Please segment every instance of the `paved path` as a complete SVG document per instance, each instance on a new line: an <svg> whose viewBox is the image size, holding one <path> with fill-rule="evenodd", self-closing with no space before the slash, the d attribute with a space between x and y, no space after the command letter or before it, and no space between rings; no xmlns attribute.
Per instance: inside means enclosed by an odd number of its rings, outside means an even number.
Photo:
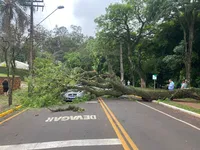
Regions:
<svg viewBox="0 0 200 150"><path fill-rule="evenodd" d="M80 104L80 107L85 108L85 113L69 112L59 112L53 113L46 109L34 110L30 110L23 113L9 121L0 125L0 150L23 150L34 149L65 150L67 149L72 150L109 150L113 149L118 150L126 149L127 150L131 149L150 150L199 150L200 146L199 138L200 136L200 120L192 117L159 105L151 103L141 103L130 101L125 99L121 100L105 100L100 103L84 104Z"/></svg>

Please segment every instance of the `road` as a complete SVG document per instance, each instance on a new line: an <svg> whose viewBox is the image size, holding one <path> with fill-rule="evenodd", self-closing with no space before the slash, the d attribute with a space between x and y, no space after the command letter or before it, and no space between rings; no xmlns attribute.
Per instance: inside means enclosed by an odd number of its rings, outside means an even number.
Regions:
<svg viewBox="0 0 200 150"><path fill-rule="evenodd" d="M68 111L62 112L50 112L48 109L28 110L2 124L0 122L0 150L24 150L35 149L42 150L44 149L55 150L109 150L113 149L118 150L129 150L133 149L146 150L200 150L200 144L199 140L200 134L200 119L195 118L177 111L152 103L137 102L124 99L111 99L113 100L100 99L99 102L95 101L91 103L78 104L78 105L86 110L82 113Z"/></svg>

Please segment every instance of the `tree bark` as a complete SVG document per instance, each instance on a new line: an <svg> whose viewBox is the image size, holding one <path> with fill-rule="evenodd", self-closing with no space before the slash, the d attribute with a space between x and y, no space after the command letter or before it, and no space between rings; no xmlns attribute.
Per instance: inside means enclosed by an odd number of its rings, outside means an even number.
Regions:
<svg viewBox="0 0 200 150"><path fill-rule="evenodd" d="M133 86L135 86L135 82L134 73L133 75L134 71L134 67L132 59L131 48L130 50L130 45L128 42L128 58L130 65L130 69L132 81Z"/></svg>
<svg viewBox="0 0 200 150"><path fill-rule="evenodd" d="M132 79L131 77L132 81L132 86L135 87L135 77L132 71L131 73L131 75Z"/></svg>
<svg viewBox="0 0 200 150"><path fill-rule="evenodd" d="M182 98L194 98L198 100L200 100L200 89L190 88L192 89L176 90L172 91L164 90L156 90L152 89L152 90L132 87L128 86L125 86L121 83L120 78L115 75L109 74L99 74L96 72L84 72L80 74L79 75L79 79L77 82L82 84L82 86L72 86L64 85L66 86L60 85L63 87L63 91L65 91L69 89L74 89L83 90L95 95L99 97L100 96L108 95L118 97L124 95L135 95L140 96L143 100L148 101L156 100L160 99L164 99L169 98L167 99Z"/></svg>
<svg viewBox="0 0 200 150"><path fill-rule="evenodd" d="M7 75L9 88L8 93L8 105L11 106L12 104L12 96L10 90L10 88L12 85L10 77L10 62L9 64L10 61L9 56L8 56L10 48L10 43L8 49L5 49L4 53L5 57L4 55L6 65Z"/></svg>
<svg viewBox="0 0 200 150"><path fill-rule="evenodd" d="M123 53L122 44L120 41L120 70L121 78L121 82L124 84L125 83L124 78L124 73L123 60Z"/></svg>
<svg viewBox="0 0 200 150"><path fill-rule="evenodd" d="M188 54L187 59L187 67L186 74L186 78L190 85L191 79L191 70L192 56L193 45L194 35L194 21L192 18L192 21L189 27L189 37L188 41L189 39L188 44L188 52L187 56Z"/></svg>
<svg viewBox="0 0 200 150"><path fill-rule="evenodd" d="M138 52L138 69L136 69L136 70L140 77L141 84L141 88L146 88L146 78L145 74L142 69L141 60L142 59L141 56L141 49L139 49Z"/></svg>
<svg viewBox="0 0 200 150"><path fill-rule="evenodd" d="M139 79L141 80L141 88L146 88L146 82L143 78Z"/></svg>
<svg viewBox="0 0 200 150"><path fill-rule="evenodd" d="M5 55L7 71L7 75L9 87L8 92L8 105L11 106L12 104L12 92L11 88L12 86L12 82L10 78L10 76L11 68L10 70L11 60L12 62L10 54L11 52L12 46L12 42L11 38L12 40L11 26L11 22L10 17L8 21L7 19L8 22L6 23L8 24L7 29L6 31L8 40L9 46L7 50L7 53Z"/></svg>

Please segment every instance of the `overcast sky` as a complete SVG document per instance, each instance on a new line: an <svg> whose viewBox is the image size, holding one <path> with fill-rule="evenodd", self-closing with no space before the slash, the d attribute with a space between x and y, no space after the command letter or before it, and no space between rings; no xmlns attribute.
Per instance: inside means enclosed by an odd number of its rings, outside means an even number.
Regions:
<svg viewBox="0 0 200 150"><path fill-rule="evenodd" d="M62 5L66 8L59 10L58 10L42 23L43 26L49 29L53 29L55 25L62 26L66 26L68 29L73 23L73 25L77 25L81 26L84 34L89 35L94 35L95 33L95 28L96 26L94 22L94 19L102 14L105 14L105 9L109 4L117 2L119 2L122 0L44 0L45 7L44 8L43 13L40 8L37 13L35 15L35 25L39 22L54 10L55 10L57 6Z"/></svg>

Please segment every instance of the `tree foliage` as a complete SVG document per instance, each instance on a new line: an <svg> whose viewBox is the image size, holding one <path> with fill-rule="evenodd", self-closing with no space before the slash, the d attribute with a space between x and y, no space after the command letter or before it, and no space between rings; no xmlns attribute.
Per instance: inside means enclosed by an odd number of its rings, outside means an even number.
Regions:
<svg viewBox="0 0 200 150"><path fill-rule="evenodd" d="M21 39L24 32L25 28L28 24L28 20L26 15L24 11L25 7L22 8L20 5L25 1L23 0L3 0L1 1L0 2L0 12L1 12L0 16L1 26L2 42L2 50L4 54L4 61L6 62L7 74L8 81L9 85L8 98L8 106L12 105L12 90L14 85L14 81L16 66L15 62L16 58L19 54L18 52L20 51L21 47ZM12 74L12 79L10 78L10 74ZM6 47L5 45L6 42Z"/></svg>
<svg viewBox="0 0 200 150"><path fill-rule="evenodd" d="M122 70L124 70L124 83L131 80L131 85L136 86L153 88L152 74L158 74L158 79L156 83L156 88L165 88L169 78L174 79L177 89L180 81L186 78L190 82L191 86L199 87L200 83L200 71L199 67L200 63L200 37L198 33L200 30L200 17L199 13L200 7L198 0L124 0L121 3L115 3L111 4L106 8L106 12L98 17L94 20L97 26L97 31L95 37L89 37L84 35L80 26L73 25L69 28L56 26L51 32L39 25L35 30L34 41L37 59L35 61L35 73L33 98L38 100L33 101L32 105L46 106L54 104L60 101L60 93L71 88L77 88L99 96L105 95L120 96L124 94L135 94L149 100L162 98L191 97L199 99L199 94L198 89L180 90L169 92L165 90L161 91L147 91L143 89L131 88L124 86L120 80ZM9 6L13 11L5 10L5 3L1 3L2 19L3 22L2 27L2 31L6 33L4 38L1 43L2 49L6 50L7 46L5 38L12 36L12 46L11 50L16 50L20 53L15 53L16 58L24 61L28 61L28 51L30 46L28 41L23 34L22 29L26 24L25 16L20 17L20 9L14 8L23 1L19 0ZM6 29L5 23L9 23L10 30ZM73 85L82 83L83 87L77 87ZM23 25L19 26L20 21ZM14 2L12 1L3 1L6 2ZM18 21L13 24L13 21Z"/></svg>

